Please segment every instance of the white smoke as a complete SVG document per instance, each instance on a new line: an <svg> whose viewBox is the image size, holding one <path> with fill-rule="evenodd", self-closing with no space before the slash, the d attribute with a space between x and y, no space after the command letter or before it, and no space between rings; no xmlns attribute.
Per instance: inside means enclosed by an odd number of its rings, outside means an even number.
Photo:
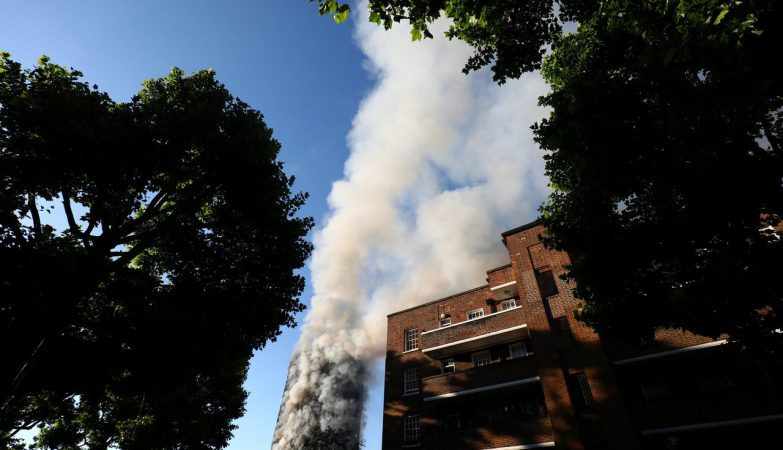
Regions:
<svg viewBox="0 0 783 450"><path fill-rule="evenodd" d="M334 183L329 199L330 215L316 236L311 269L314 294L299 343L293 355L272 448L282 450L302 448L302 439L315 429L340 429L359 434L370 365L385 354L386 314L484 283L486 269L508 262L498 234L532 219L547 192L541 152L533 142L530 126L545 114L536 101L547 89L540 77L532 74L498 87L487 71L466 76L460 72L471 51L465 44L440 37L447 24L439 22L433 29L436 38L412 44L407 26L397 25L389 32L366 22L366 4L360 4L356 37L367 58L367 68L378 78L375 86L360 106L348 139L350 150L343 179Z"/></svg>

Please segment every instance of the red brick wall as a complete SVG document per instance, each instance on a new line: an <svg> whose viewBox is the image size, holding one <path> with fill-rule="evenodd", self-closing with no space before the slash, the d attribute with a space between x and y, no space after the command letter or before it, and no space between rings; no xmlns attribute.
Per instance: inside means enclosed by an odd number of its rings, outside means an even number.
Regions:
<svg viewBox="0 0 783 450"><path fill-rule="evenodd" d="M523 358L511 359L485 366L449 373L435 375L422 380L423 396L434 396L452 392L458 392L470 389L534 377L538 374L534 356Z"/></svg>
<svg viewBox="0 0 783 450"><path fill-rule="evenodd" d="M706 357L728 351L728 346L685 354L681 357L655 359L639 364L616 366L613 362L618 359L706 343L713 340L681 330L664 329L656 331L656 343L642 348L631 348L623 344L602 342L598 334L573 318L573 311L578 303L571 293L571 286L559 278L570 258L564 253L548 251L540 242L543 226L534 223L503 234L511 264L487 271L488 285L441 299L389 316L383 445L386 450L400 448L402 440L402 416L413 413L420 414L423 432L432 432L432 438L423 440L422 448L488 448L554 440L558 449L639 449L637 427L655 427L783 412L783 395L777 387L783 380L783 368L734 367L731 377L735 384L729 389L713 392L690 392L664 400L639 399L638 375L663 370L685 381L694 375L687 371L698 369ZM539 388L549 417L509 425L504 429L486 428L443 432L443 419L432 405L441 401L423 402L423 397L528 377L536 374L541 378ZM482 308L486 317L497 309L490 287L516 281L519 292L517 303L521 308L419 336L419 348L439 345L522 324L527 324L529 335L527 346L535 355L525 359L501 362L473 370L469 354L455 356L457 373L442 376L440 363L419 351L403 353L404 330L415 327L420 332L439 329L440 314L450 314L453 325L464 322L468 311ZM595 404L591 410L575 412L567 380L578 372L586 375ZM423 380L421 394L403 397L403 372L409 367L418 367ZM540 272L552 271L557 293L544 299L539 288ZM502 346L493 349L493 361L505 359ZM562 333L560 323L551 318L563 317L571 333ZM482 393L459 398L480 402ZM519 441L521 435L535 437L534 441ZM711 365L723 361L713 358ZM728 367L730 358L724 357Z"/></svg>
<svg viewBox="0 0 783 450"><path fill-rule="evenodd" d="M575 320L572 312L578 303L571 293L571 287L559 277L565 270L564 266L569 263L568 254L546 250L539 237L545 232L543 226L535 225L504 236L520 291L520 297L533 344L536 348L545 400L552 422L555 441L559 448L582 449L586 443L604 448L627 449L639 448L636 434L615 381L610 362L603 351L599 337L594 331ZM565 317L573 337L572 343L555 333L547 315L547 309L538 287L537 272L552 271L558 293L546 299L552 318ZM595 409L589 412L576 414L568 390L567 375L585 373L595 402Z"/></svg>
<svg viewBox="0 0 783 450"><path fill-rule="evenodd" d="M488 284L492 287L498 286L512 281L514 280L513 272L512 268L509 263L508 265L493 269L487 272L487 280Z"/></svg>
<svg viewBox="0 0 783 450"><path fill-rule="evenodd" d="M431 438L424 440L424 448L441 450L482 449L514 446L522 443L526 444L548 442L552 442L551 422L546 418L493 426L475 430L460 430L444 432L437 431L428 433ZM520 436L526 436L524 442L520 442Z"/></svg>
<svg viewBox="0 0 783 450"><path fill-rule="evenodd" d="M425 349L434 347L461 340L479 336L501 330L524 324L524 316L521 308L512 309L500 312L480 318L439 329L427 333L423 335L421 340L422 344Z"/></svg>

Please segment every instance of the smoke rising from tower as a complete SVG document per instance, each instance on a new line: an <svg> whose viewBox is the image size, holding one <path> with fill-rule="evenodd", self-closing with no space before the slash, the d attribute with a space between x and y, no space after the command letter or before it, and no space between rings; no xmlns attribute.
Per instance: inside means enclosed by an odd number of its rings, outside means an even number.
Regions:
<svg viewBox="0 0 783 450"><path fill-rule="evenodd" d="M385 355L386 314L484 283L484 271L506 262L498 233L532 219L547 192L541 151L533 143L530 127L545 111L535 105L547 88L538 75L530 75L498 87L487 71L465 76L460 72L471 51L463 43L442 38L443 22L432 30L437 38L411 44L409 30L400 24L388 32L368 23L366 16L357 18L356 37L377 83L361 104L348 137L350 155L344 167L344 178L334 183L328 200L331 213L316 235L311 268L314 296L290 365L272 448L276 450L300 449L303 438L316 429L337 429L359 434L372 363ZM366 4L356 7L358 14L366 14Z"/></svg>

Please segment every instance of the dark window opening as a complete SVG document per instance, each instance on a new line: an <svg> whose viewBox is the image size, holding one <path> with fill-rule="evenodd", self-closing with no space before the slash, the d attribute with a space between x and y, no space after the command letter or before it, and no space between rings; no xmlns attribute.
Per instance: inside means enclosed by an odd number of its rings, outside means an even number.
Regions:
<svg viewBox="0 0 783 450"><path fill-rule="evenodd" d="M661 376L657 375L644 375L639 378L640 387L644 398L649 399L665 398L669 396L669 393L665 383Z"/></svg>
<svg viewBox="0 0 783 450"><path fill-rule="evenodd" d="M694 372L694 376L701 391L707 391L725 389L731 387L732 384L728 376L724 370L720 369L711 369Z"/></svg>
<svg viewBox="0 0 783 450"><path fill-rule="evenodd" d="M553 331L560 343L562 347L567 348L571 347L574 343L574 338L567 316L561 316L550 320L550 325Z"/></svg>
<svg viewBox="0 0 783 450"><path fill-rule="evenodd" d="M590 389L586 375L583 373L576 373L568 376L569 389L574 407L578 411L582 411L592 409L596 405Z"/></svg>
<svg viewBox="0 0 783 450"><path fill-rule="evenodd" d="M457 430L461 428L460 418L460 414L450 414L445 417L444 425L446 430Z"/></svg>
<svg viewBox="0 0 783 450"><path fill-rule="evenodd" d="M536 278L541 296L544 298L550 297L558 294L558 290L554 276L551 270L544 271L536 271Z"/></svg>

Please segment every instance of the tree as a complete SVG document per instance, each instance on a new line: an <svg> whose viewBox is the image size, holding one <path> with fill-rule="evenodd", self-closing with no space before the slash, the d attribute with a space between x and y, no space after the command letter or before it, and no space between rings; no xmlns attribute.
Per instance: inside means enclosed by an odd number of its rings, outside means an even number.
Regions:
<svg viewBox="0 0 783 450"><path fill-rule="evenodd" d="M691 2L668 5L662 2L615 2L604 6L603 14L581 25L578 32L558 40L542 71L553 91L541 100L553 113L536 129L537 141L548 151L547 172L554 190L542 212L551 234L549 245L568 251L572 259L569 276L576 280L576 294L586 302L583 319L605 333L647 340L655 327L681 327L710 336L726 333L755 349L780 353L779 329L783 328L783 243L775 232L783 212L783 149L780 145L783 86L779 82L782 66L774 51L783 43L778 25L783 10L772 2Z"/></svg>
<svg viewBox="0 0 783 450"><path fill-rule="evenodd" d="M451 21L446 37L461 40L474 47L475 53L467 62L463 70L465 74L486 66L491 66L494 80L501 84L510 78L517 78L524 73L540 68L545 49L562 35L563 24L568 21L582 21L588 19L597 11L600 2L596 0L530 0L526 1L510 0L369 0L368 4L371 22L389 29L396 23L406 20L410 23L413 41L433 37L429 25L443 15ZM335 0L318 0L320 14L332 14L338 23L346 20L350 7Z"/></svg>
<svg viewBox="0 0 783 450"><path fill-rule="evenodd" d="M259 113L231 95L209 70L186 76L177 68L166 77L145 82L142 90L129 103L118 103L81 80L82 74L41 59L35 68L24 70L4 52L0 60L0 251L0 389L0 446L23 446L14 436L21 429L39 427L35 448L223 448L231 437L232 421L242 415L247 394L242 387L252 353L280 334L280 325L293 326L304 282L294 271L302 267L312 248L305 239L313 220L296 216L307 195L290 191L295 179L286 175L277 157L280 147ZM66 225L58 230L49 218L51 212L63 214Z"/></svg>
<svg viewBox="0 0 783 450"><path fill-rule="evenodd" d="M601 332L640 341L649 340L655 327L682 327L714 337L724 332L754 349L780 354L783 305L783 243L779 237L783 210L783 86L780 82L783 6L771 0L732 1L718 0L645 1L629 0L582 1L444 0L369 0L370 20L386 27L406 18L413 24L413 38L431 37L426 26L441 15L454 20L446 36L463 40L477 51L464 68L468 71L490 64L498 83L540 67L552 90L539 101L552 109L550 116L534 127L536 140L546 152L546 169L553 192L542 208L543 220L548 229L547 245L570 253L569 279L575 280L576 295L585 301L578 316ZM579 21L576 33L562 33L564 21Z"/></svg>

